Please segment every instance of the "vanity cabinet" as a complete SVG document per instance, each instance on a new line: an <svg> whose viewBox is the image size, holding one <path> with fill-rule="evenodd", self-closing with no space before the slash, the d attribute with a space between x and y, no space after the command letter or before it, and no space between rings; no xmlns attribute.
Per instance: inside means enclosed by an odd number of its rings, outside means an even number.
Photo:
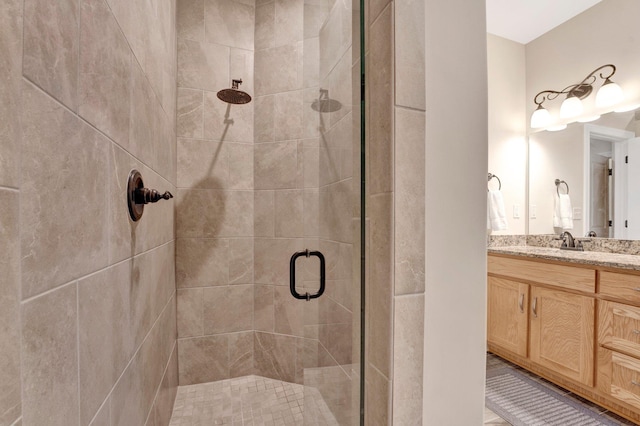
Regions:
<svg viewBox="0 0 640 426"><path fill-rule="evenodd" d="M593 386L594 372L594 342L595 300L592 295L595 291L595 270L562 265L494 256L489 256L488 261L488 323L487 332L489 349L500 355L505 351L526 360L530 363L549 370L566 378L588 386Z"/></svg>
<svg viewBox="0 0 640 426"><path fill-rule="evenodd" d="M600 292L603 298L599 303L598 356L598 381L597 386L600 391L620 401L640 410L640 275L609 272L602 272L600 279Z"/></svg>
<svg viewBox="0 0 640 426"><path fill-rule="evenodd" d="M488 281L487 346L490 351L575 393L640 424L640 271L588 264L579 264L521 256L490 253L488 257Z"/></svg>
<svg viewBox="0 0 640 426"><path fill-rule="evenodd" d="M528 331L528 324L529 286L523 283L490 276L488 280L488 291L487 338L490 343L503 348L523 357L527 357Z"/></svg>

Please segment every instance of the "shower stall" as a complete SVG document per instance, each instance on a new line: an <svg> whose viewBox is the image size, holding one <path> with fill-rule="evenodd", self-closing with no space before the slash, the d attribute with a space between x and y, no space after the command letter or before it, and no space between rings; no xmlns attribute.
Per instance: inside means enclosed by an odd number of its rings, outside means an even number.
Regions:
<svg viewBox="0 0 640 426"><path fill-rule="evenodd" d="M205 0L177 0L178 71L176 237L176 266L179 385L189 385L254 375L304 386L304 424L360 425L363 374L361 370L362 220L361 180L363 145L361 130L361 99L360 4L336 0ZM326 407L321 419L318 408Z"/></svg>

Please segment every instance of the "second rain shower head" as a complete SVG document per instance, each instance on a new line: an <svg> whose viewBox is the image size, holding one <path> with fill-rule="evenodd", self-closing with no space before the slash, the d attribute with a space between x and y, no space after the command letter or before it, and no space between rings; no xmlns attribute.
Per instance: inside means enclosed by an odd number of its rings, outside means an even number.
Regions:
<svg viewBox="0 0 640 426"><path fill-rule="evenodd" d="M239 85L242 83L242 79L233 79L232 82L232 88L228 89L223 89L217 92L217 97L221 100L227 103L232 104L246 104L250 102L252 98L249 94L245 92L238 89Z"/></svg>

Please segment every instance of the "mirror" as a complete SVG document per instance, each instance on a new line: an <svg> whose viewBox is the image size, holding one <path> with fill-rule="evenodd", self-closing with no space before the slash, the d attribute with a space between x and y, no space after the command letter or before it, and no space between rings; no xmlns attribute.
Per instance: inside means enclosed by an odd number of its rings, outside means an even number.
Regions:
<svg viewBox="0 0 640 426"><path fill-rule="evenodd" d="M640 178L607 177L609 162L616 164L616 155L621 155L630 145L625 141L640 134L638 115L634 111L623 113L606 113L595 108L595 95L602 81L595 82L593 93L583 100L586 115L602 114L600 120L587 123L572 122L562 131L534 131L529 126L529 120L536 106L533 101L536 94L544 90L560 91L569 85L578 83L591 71L605 64L615 64L617 71L611 79L622 87L625 97L624 106L640 103L640 28L635 21L640 14L640 3L636 0L604 0L525 45L488 34L489 115L489 172L498 175L507 191L502 191L510 229L491 234L557 234L562 230L553 226L554 198L557 193L556 178L568 184L574 222L571 233L582 238L592 229L600 236L629 239L640 239L640 201L637 205L628 196L635 188L640 194ZM564 95L543 105L553 116L558 116ZM637 233L631 229L630 217L639 216ZM625 230L615 226L625 221L630 225ZM558 189L563 193L567 191L564 184ZM625 186L623 181L632 183Z"/></svg>
<svg viewBox="0 0 640 426"><path fill-rule="evenodd" d="M629 157L629 151L635 151L637 119L636 112L606 114L596 121L588 123L572 123L564 130L555 132L545 131L534 133L529 136L529 234L559 234L564 229L569 230L574 236L585 237L592 231L597 237L627 239L640 239L640 223L634 227L634 210L640 211L640 204L635 199L635 191L629 190L638 187L640 180L633 182L634 166L640 167L640 154L637 161L625 162ZM565 228L554 226L553 213L558 193L567 194L568 191L572 216L571 227ZM556 179L566 182L556 186Z"/></svg>

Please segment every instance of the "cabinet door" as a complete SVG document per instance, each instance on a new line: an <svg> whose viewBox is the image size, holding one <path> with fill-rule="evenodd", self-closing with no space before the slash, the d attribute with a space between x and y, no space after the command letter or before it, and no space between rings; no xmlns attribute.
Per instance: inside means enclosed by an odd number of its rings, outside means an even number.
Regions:
<svg viewBox="0 0 640 426"><path fill-rule="evenodd" d="M488 280L488 303L487 334L489 342L523 357L527 357L528 307L528 301L529 285L490 276Z"/></svg>
<svg viewBox="0 0 640 426"><path fill-rule="evenodd" d="M594 317L595 303L594 298L565 292L532 286L531 291L530 340L530 357L531 361L588 386L593 386L594 354Z"/></svg>

